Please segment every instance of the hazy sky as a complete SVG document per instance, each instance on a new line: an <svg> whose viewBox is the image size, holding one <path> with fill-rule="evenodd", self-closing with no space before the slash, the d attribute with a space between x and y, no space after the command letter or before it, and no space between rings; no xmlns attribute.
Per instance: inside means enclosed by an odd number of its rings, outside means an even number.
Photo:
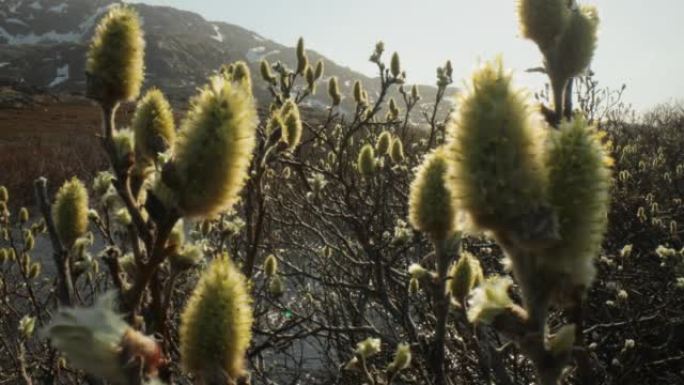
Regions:
<svg viewBox="0 0 684 385"><path fill-rule="evenodd" d="M519 38L514 0L201 0L142 0L149 4L167 5L200 13L209 20L224 21L239 25L285 45L293 46L299 36L305 37L306 45L340 64L369 75L375 75L373 66L367 59L376 41L384 40L387 52L398 51L410 83L434 83L435 67L449 59L453 61L456 85L462 85L464 79L481 59L489 59L501 52L507 66L515 70L517 84L537 89L543 84L543 75L523 73L524 69L542 64L540 55L534 43ZM592 66L600 83L615 88L627 83L625 99L639 109L644 109L657 103L684 98L684 0L579 0L598 6L601 19L599 44Z"/></svg>

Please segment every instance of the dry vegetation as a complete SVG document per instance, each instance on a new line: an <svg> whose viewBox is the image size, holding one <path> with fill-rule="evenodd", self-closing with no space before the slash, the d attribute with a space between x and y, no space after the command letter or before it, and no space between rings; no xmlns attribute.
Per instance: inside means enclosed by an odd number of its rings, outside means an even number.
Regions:
<svg viewBox="0 0 684 385"><path fill-rule="evenodd" d="M664 105L637 119L621 101L622 90L603 90L582 64L568 83L551 76L553 95L539 94L535 103L514 92L495 62L476 72L477 83L455 107L458 123L437 118L446 115L445 90L453 81L450 62L438 68L437 95L432 106L417 111L418 91L409 86L398 55L386 55L380 42L370 57L378 68L379 97L369 97L360 83L354 89L355 111L344 116L338 107L341 97L335 79L326 84L332 106L320 117L300 116L298 105L322 85L323 68L309 62L301 39L295 63L262 63L260 81L242 62L225 66L201 92L177 130L161 96L146 98L136 107L141 116L130 132L123 130L133 111L115 108L123 100L136 99L139 83L110 81L119 77L141 80L139 30L134 14L117 8L104 22L91 48L89 96L97 101L105 118L90 104L56 104L0 110L0 163L9 170L0 182L10 191L0 189L0 275L0 383L98 384L222 384L450 385L465 384L684 384L684 171L684 111L680 105ZM533 173L507 174L498 170L532 162L517 146L537 139L525 136L540 110L539 123L551 136L574 131L582 144L569 147L566 162L587 159L570 171L593 177L591 185L566 184L585 198L581 203L568 198L548 208L545 195L535 196L533 211L524 205L532 188L513 191L504 182L486 204L500 210L471 228L455 227L453 217L476 216L479 208L452 193L463 190L463 179L444 178L444 169L465 168L463 158L452 154L455 130L501 129L506 141L473 136L473 161L474 168L503 153L515 155L494 167L494 181L535 181ZM566 246L558 236L562 205L576 204L580 224L597 231ZM273 96L256 124L251 87L265 87ZM37 175L46 175L51 186L61 185L66 176L77 175L85 182L71 181L52 199ZM602 207L609 164L612 173L607 230L602 228ZM28 205L35 190L42 219L35 218L19 205ZM502 127L472 117L498 115L512 111ZM528 28L524 33L551 53L553 44ZM588 21L584 43L594 46L595 26ZM110 49L121 62L115 66L98 56ZM423 131L406 120L411 112L422 117ZM51 253L36 247L36 239L51 240ZM387 91L401 87L401 100L388 100ZM506 217L511 206L527 211ZM481 168L478 177L491 177L491 169ZM504 265L505 256L513 260L513 273ZM540 265L523 265L534 251L534 260ZM520 200L496 200L514 193ZM582 202L599 208L587 213ZM427 167L436 158L445 166Z"/></svg>

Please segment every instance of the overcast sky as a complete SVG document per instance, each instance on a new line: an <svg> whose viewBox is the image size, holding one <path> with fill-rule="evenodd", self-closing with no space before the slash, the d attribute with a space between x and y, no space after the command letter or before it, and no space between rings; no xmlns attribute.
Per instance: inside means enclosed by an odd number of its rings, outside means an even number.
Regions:
<svg viewBox="0 0 684 385"><path fill-rule="evenodd" d="M410 83L434 83L435 67L449 59L453 62L456 85L460 85L480 60L490 59L501 52L507 66L515 70L517 83L538 90L543 83L543 75L523 73L524 69L542 64L535 44L519 37L515 7L516 0L213 0L142 0L146 3L171 6L200 13L209 20L227 22L244 27L282 44L292 46L300 35L305 38L306 45L340 64L369 75L374 75L374 67L367 60L376 40L384 40L387 52L398 51ZM627 83L625 100L641 110L658 103L684 99L684 0L585 0L582 2L598 5L601 22L599 44L592 67L600 83L615 88Z"/></svg>

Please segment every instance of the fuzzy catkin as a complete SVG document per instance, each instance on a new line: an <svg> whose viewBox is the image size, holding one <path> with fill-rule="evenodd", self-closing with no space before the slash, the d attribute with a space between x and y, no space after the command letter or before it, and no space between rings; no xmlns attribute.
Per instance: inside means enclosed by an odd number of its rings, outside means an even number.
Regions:
<svg viewBox="0 0 684 385"><path fill-rule="evenodd" d="M484 280L483 271L478 259L475 256L468 252L462 252L459 260L450 269L448 275L450 278L448 285L449 291L456 301L461 302L470 292L475 287Z"/></svg>
<svg viewBox="0 0 684 385"><path fill-rule="evenodd" d="M272 254L270 254L265 260L263 266L264 271L267 277L271 277L275 275L277 273L278 269L278 263L276 257Z"/></svg>
<svg viewBox="0 0 684 385"><path fill-rule="evenodd" d="M559 79L566 79L578 75L588 67L591 62L596 46L599 21L598 13L595 7L587 5L583 5L577 9L573 10L567 27L564 32L560 37L556 47L553 52L548 64L549 64L550 75Z"/></svg>
<svg viewBox="0 0 684 385"><path fill-rule="evenodd" d="M375 171L377 163L375 156L374 150L372 145L366 143L362 148L358 155L357 164L358 171L364 176L368 176L372 175Z"/></svg>
<svg viewBox="0 0 684 385"><path fill-rule="evenodd" d="M546 170L543 161L544 128L540 119L533 112L524 93L511 87L511 76L504 71L501 61L497 60L484 65L474 73L467 91L460 96L458 112L452 116L447 128L450 139L446 150L450 165L449 185L454 194L455 203L469 213L476 227L496 231L520 227L517 221L538 209L545 201Z"/></svg>
<svg viewBox="0 0 684 385"><path fill-rule="evenodd" d="M172 146L175 140L175 127L173 113L170 104L161 91L154 88L146 92L138 104L131 125L134 133L136 162L147 166L151 165L156 161L158 154L163 152Z"/></svg>
<svg viewBox="0 0 684 385"><path fill-rule="evenodd" d="M113 6L98 25L88 51L86 65L86 73L90 76L88 93L90 97L103 103L112 104L135 99L139 94L144 75L144 50L145 44L139 18L137 13L131 6Z"/></svg>
<svg viewBox="0 0 684 385"><path fill-rule="evenodd" d="M396 164L401 163L404 159L405 157L403 148L403 144L400 138L394 138L390 150L390 157L392 161Z"/></svg>
<svg viewBox="0 0 684 385"><path fill-rule="evenodd" d="M334 77L331 77L328 83L328 93L329 95L332 100L332 105L334 106L338 106L341 102L341 95L339 90L339 86L337 78L337 77L332 76Z"/></svg>
<svg viewBox="0 0 684 385"><path fill-rule="evenodd" d="M213 260L202 275L181 316L180 337L180 347L182 363L185 370L201 378L209 379L220 378L224 372L230 379L235 380L245 374L244 361L246 351L250 343L253 318L250 296L247 291L247 283L246 279L228 256L224 255Z"/></svg>
<svg viewBox="0 0 684 385"><path fill-rule="evenodd" d="M283 106L281 110L282 122L282 126L284 130L282 137L283 142L286 144L289 150L293 150L300 142L303 128L299 109L295 102L289 99Z"/></svg>
<svg viewBox="0 0 684 385"><path fill-rule="evenodd" d="M324 62L321 60L319 60L316 65L315 72L315 77L317 80L321 78L323 76L324 70Z"/></svg>
<svg viewBox="0 0 684 385"><path fill-rule="evenodd" d="M377 140L375 148L378 155L382 156L388 154L392 141L392 136L389 132L385 130L379 136Z"/></svg>
<svg viewBox="0 0 684 385"><path fill-rule="evenodd" d="M210 78L210 84L204 87L194 99L191 108L182 124L175 146L174 171L177 186L169 186L175 193L179 208L183 215L193 217L208 217L228 209L234 204L245 181L255 142L255 131L258 120L254 99L243 78L239 83L221 74Z"/></svg>
<svg viewBox="0 0 684 385"><path fill-rule="evenodd" d="M546 50L554 45L567 26L570 18L571 10L567 4L567 0L518 0L518 13L521 33L524 37L534 41L539 46L542 51Z"/></svg>
<svg viewBox="0 0 684 385"><path fill-rule="evenodd" d="M300 37L298 41L296 49L297 63L297 68L296 73L302 75L309 66L308 58L305 51L304 40Z"/></svg>
<svg viewBox="0 0 684 385"><path fill-rule="evenodd" d="M409 343L400 343L397 347L395 353L393 361L388 366L388 371L395 373L399 371L407 369L410 366L412 357Z"/></svg>
<svg viewBox="0 0 684 385"><path fill-rule="evenodd" d="M81 237L87 231L88 223L88 195L85 187L79 179L75 177L62 185L57 193L52 209L52 213L59 238L67 249L71 248L77 238Z"/></svg>
<svg viewBox="0 0 684 385"><path fill-rule="evenodd" d="M610 196L609 192L612 184L611 169L612 160L602 142L600 134L581 117L576 117L571 121L564 121L557 132L553 132L550 138L547 160L549 171L549 198L559 217L559 231L561 240L551 249L546 252L546 256L542 261L544 270L552 274L559 275L564 279L556 281L563 283L559 295L563 295L566 290L576 287L587 289L595 274L594 260L598 255L607 225Z"/></svg>
<svg viewBox="0 0 684 385"><path fill-rule="evenodd" d="M276 78L273 74L271 70L271 66L269 62L265 59L260 62L260 72L262 79L268 83L273 84L275 84L276 80Z"/></svg>
<svg viewBox="0 0 684 385"><path fill-rule="evenodd" d="M397 52L394 52L392 56L391 55L390 70L392 76L396 78L400 76L401 72L401 69L400 58Z"/></svg>
<svg viewBox="0 0 684 385"><path fill-rule="evenodd" d="M444 239L453 232L455 221L455 211L451 192L447 186L447 179L448 162L443 148L439 148L427 156L417 171L410 188L409 205L409 220L412 226L436 239Z"/></svg>
<svg viewBox="0 0 684 385"><path fill-rule="evenodd" d="M356 103L360 104L364 101L363 96L363 88L361 83L358 79L354 82L353 89L353 93L354 99Z"/></svg>

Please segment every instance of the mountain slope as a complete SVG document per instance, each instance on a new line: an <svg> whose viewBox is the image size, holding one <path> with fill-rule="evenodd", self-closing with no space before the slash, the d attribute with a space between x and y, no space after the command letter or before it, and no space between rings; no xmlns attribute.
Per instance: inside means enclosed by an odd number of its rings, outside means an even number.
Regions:
<svg viewBox="0 0 684 385"><path fill-rule="evenodd" d="M97 21L115 1L109 0L6 0L0 4L0 85L19 85L53 93L65 93L82 94L85 88L84 64L87 46ZM144 24L146 44L146 87L157 86L164 90L173 102L184 102L215 71L223 64L239 60L247 61L256 76L260 59L265 58L272 62L281 61L292 67L296 62L294 48L281 45L243 28L223 22L210 22L197 14L168 7L135 4ZM337 64L308 49L309 60L314 63L321 58L325 63L326 71L316 96L308 101L311 106L325 106L330 102L325 91L328 76L338 76L343 94L350 95L354 79L361 79L372 97L377 91L377 86L372 79ZM260 98L269 97L263 82L255 81L255 94ZM420 87L425 100L431 100L434 94L434 87ZM359 47L371 49L374 42L369 42L369 47Z"/></svg>

